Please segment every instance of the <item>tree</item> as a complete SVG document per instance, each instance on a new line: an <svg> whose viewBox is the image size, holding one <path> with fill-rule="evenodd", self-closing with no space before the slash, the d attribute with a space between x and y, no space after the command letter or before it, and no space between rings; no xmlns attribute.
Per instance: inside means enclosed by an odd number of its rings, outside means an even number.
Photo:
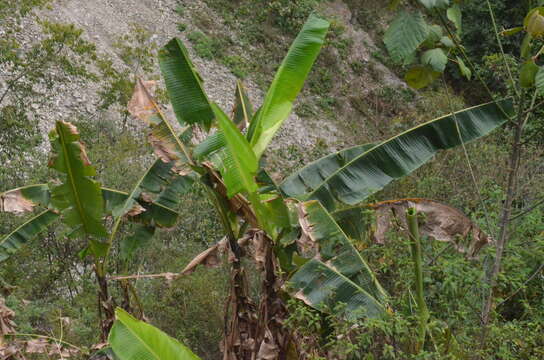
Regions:
<svg viewBox="0 0 544 360"><path fill-rule="evenodd" d="M129 194L103 188L88 178L93 175L73 125L58 122L53 138L57 155L49 165L67 175L63 185L51 187L42 184L1 193L2 211L29 211L36 203L45 206L48 221L38 215L6 237L0 243L5 258L59 217L69 226L90 240L84 253L93 256L100 297L106 312L102 332L109 330L113 321L113 304L107 290L107 258L122 221L129 220L142 223L131 239L123 239L132 250L139 237L152 237L156 227L167 226L177 217L168 205L179 201L179 197L194 180L205 186L224 227L225 239L196 257L181 274L188 274L201 264L215 264L219 251L228 252L231 269L231 295L229 299L223 346L226 358L284 358L296 345L282 321L287 312L283 298L288 294L323 312L335 312L335 304L344 303L347 310L336 315L350 318L386 316L388 307L387 294L348 237L346 214L346 206L374 206L363 202L392 181L410 173L431 159L438 151L448 149L482 137L508 121L510 101L493 102L462 110L420 125L383 142L357 146L331 154L308 165L277 185L259 163L267 147L287 117L324 41L330 23L312 14L295 40L277 72L260 108L254 113L241 83L237 83L235 107L230 118L215 104L210 102L202 87L202 81L180 39L173 39L159 52L159 62L176 118L183 131L176 131L152 96L152 83L138 80L128 111L149 125L149 140L158 159ZM246 278L242 258L251 256L261 273L260 303L255 305L245 291ZM216 130L195 147L191 142L191 131L209 131L215 126ZM108 233L103 218L111 214L113 222ZM425 203L424 199L412 199L410 203Z"/></svg>

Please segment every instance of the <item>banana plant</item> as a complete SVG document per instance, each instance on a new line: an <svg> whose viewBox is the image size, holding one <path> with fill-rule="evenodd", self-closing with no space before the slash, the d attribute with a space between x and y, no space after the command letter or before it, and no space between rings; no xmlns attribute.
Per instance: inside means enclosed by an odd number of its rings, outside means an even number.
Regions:
<svg viewBox="0 0 544 360"><path fill-rule="evenodd" d="M315 15L311 15L294 41L276 74L260 108L254 111L242 84L237 82L234 107L231 117L205 94L202 79L189 57L187 50L179 39L173 39L159 53L159 64L181 133L177 131L153 96L153 83L139 79L128 111L149 126L149 140L158 158L156 166L173 190L166 191L167 184L155 184L154 169L145 174L130 194L108 193L105 203L114 218L114 226L104 246L106 255L116 236L120 224L125 218L142 221L149 226L161 226L158 213L172 206L190 182L197 181L203 184L224 227L225 239L196 257L183 273L190 273L200 264L217 263L209 260L222 250L230 254L232 291L222 347L226 358L250 359L259 358L275 359L284 356L294 345L281 320L285 316L284 295L288 294L321 311L334 312L337 303L346 303L348 311L337 315L351 318L385 316L390 311L386 292L362 256L353 245L349 232L335 215L347 205L365 205L364 201L389 183L410 173L431 159L436 153L485 136L508 120L509 100L480 105L427 122L385 141L360 145L334 153L312 163L276 184L261 166L260 159L287 117L324 42L330 23ZM261 297L258 306L244 293L245 281L242 259L245 255L253 257L261 274ZM189 135L194 130L208 132L207 138L194 146ZM101 217L93 213L95 221Z"/></svg>
<svg viewBox="0 0 544 360"><path fill-rule="evenodd" d="M102 323L102 334L105 339L113 321L115 304L109 293L105 270L107 256L120 223L129 220L133 223L134 235L122 238L120 247L122 256L128 259L139 245L148 241L153 234L156 227L172 227L176 222L178 213L168 206L176 206L179 200L179 195L190 188L192 181L190 177L178 176L171 172L172 164L157 160L143 176L130 194L103 187L91 177L97 174L90 163L76 126L59 120L50 135L52 150L48 166L60 172L60 179L54 179L48 184L30 185L0 193L0 211L19 214L32 212L37 208L44 209L0 240L0 261L6 260L25 244L46 230L54 223L60 222L69 229L70 238L80 237L86 240L86 244L80 253L81 257L89 256L93 258L95 275L99 286L99 298L106 313ZM105 219L113 216L114 225L109 238Z"/></svg>

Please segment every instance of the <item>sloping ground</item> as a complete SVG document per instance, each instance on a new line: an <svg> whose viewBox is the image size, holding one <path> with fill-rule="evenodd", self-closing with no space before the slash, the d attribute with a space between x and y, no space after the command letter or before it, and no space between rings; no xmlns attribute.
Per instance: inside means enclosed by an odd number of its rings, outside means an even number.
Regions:
<svg viewBox="0 0 544 360"><path fill-rule="evenodd" d="M122 36L131 34L135 25L148 31L151 35L148 42L161 46L174 36L179 36L190 49L192 44L184 37L189 31L199 29L192 22L192 13L203 12L212 18L216 29L230 30L220 17L201 0L182 2L189 11L181 18L175 9L181 2L174 0L56 0L50 9L41 11L40 16L56 22L70 23L84 30L84 37L96 45L98 54L112 58L115 69L124 70L128 68L119 55L118 41ZM304 149L313 148L318 141L324 141L327 147L337 148L346 145L352 135L349 129L355 124L365 127L364 115L357 110L353 100L356 94L359 99L381 85L397 87L403 83L389 70L370 55L376 48L368 33L354 27L350 10L342 1L328 3L326 12L339 19L346 26L344 36L353 40L348 59L350 63L372 64L374 80L367 71L356 75L348 64L338 64L346 76L347 83L335 83L330 95L339 99L335 119L318 112L314 119L302 118L293 113L278 136L275 149L289 145ZM56 108L35 106L36 112L43 114L46 121L39 124L45 135L55 119L90 118L105 117L122 121L122 116L117 112L100 110L98 93L104 85L104 81L94 82L73 82L61 85L55 92L47 95L55 100ZM211 99L227 110L231 108L232 98L236 78L225 66L212 60L208 61L198 57L193 52L193 59L205 81L204 85ZM249 94L256 106L262 101L262 91L248 78L246 84ZM32 42L39 30L33 23L27 22L23 31L26 41ZM187 31L180 32L176 25L182 19L187 26ZM141 69L132 68L132 72L137 71L142 76L150 78L151 74L141 74ZM343 94L342 89L350 89L349 94ZM47 142L42 146L47 147Z"/></svg>

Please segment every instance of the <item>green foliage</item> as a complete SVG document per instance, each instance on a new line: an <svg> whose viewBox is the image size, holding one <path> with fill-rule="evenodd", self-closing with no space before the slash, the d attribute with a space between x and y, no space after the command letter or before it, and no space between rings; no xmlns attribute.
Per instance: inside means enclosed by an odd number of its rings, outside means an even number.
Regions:
<svg viewBox="0 0 544 360"><path fill-rule="evenodd" d="M271 85L265 97L262 107L251 124L249 132L250 144L259 159L276 132L290 113L294 101L301 89L320 50L329 26L328 22L314 15L311 15L292 45L279 68Z"/></svg>
<svg viewBox="0 0 544 360"><path fill-rule="evenodd" d="M412 13L404 11L401 11L390 25L384 36L384 42L393 60L398 63L405 62L412 57L417 48L425 41L429 34L429 29L421 13L420 12Z"/></svg>
<svg viewBox="0 0 544 360"><path fill-rule="evenodd" d="M117 357L122 360L196 360L200 359L187 348L175 339L170 337L158 329L150 325L136 319L121 309L116 309L116 321L110 332L108 340L112 347Z"/></svg>

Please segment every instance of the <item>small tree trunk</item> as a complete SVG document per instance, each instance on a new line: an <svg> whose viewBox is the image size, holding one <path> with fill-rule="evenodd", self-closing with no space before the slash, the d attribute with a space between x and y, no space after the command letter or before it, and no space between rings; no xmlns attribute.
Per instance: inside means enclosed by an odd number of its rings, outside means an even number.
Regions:
<svg viewBox="0 0 544 360"><path fill-rule="evenodd" d="M95 275L97 280L98 286L98 302L101 325L101 337L102 341L106 341L110 330L115 320L115 304L113 298L109 295L108 284L102 268L102 264L96 262L94 267Z"/></svg>
<svg viewBox="0 0 544 360"><path fill-rule="evenodd" d="M492 269L487 279L488 291L482 311L481 318L482 324L484 328L482 333L481 346L484 347L487 340L488 329L491 313L493 307L494 293L501 267L503 254L509 239L509 227L511 222L512 206L516 195L519 173L519 169L522 151L522 142L523 130L525 123L530 115L530 112L524 119L524 93L522 93L518 110L518 116L515 124L513 144L509 161L508 176L508 181L506 191L506 198L502 209L499 227L499 234L496 243L496 253ZM529 107L533 108L536 97L536 91Z"/></svg>

